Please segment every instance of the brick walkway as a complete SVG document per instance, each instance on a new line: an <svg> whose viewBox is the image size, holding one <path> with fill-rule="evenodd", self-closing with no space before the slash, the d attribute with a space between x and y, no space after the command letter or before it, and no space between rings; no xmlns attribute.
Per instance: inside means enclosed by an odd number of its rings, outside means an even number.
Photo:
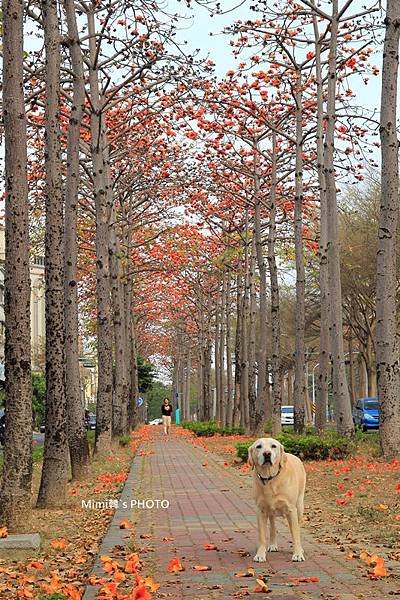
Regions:
<svg viewBox="0 0 400 600"><path fill-rule="evenodd" d="M268 554L268 563L254 563L252 559L256 550L256 525L255 510L251 492L251 477L242 475L235 470L223 466L223 459L215 455L206 454L179 436L163 437L157 427L154 438L135 459L121 500L169 500L170 508L122 510L117 511L99 554L108 553L113 546L126 542L127 532L119 529L118 524L127 515L134 523L134 545L144 562L143 574L152 576L160 583L159 598L206 600L232 598L260 598L260 594L253 591L256 586L256 577L246 578L235 577L235 573L247 571L250 567L255 569L257 576L267 576L272 600L317 599L352 600L356 598L382 599L394 597L389 593L396 587L390 580L372 582L365 578L366 568L357 561L348 561L334 548L317 543L309 534L302 533L306 562L294 564L291 560L291 543L286 524L279 518L278 536L279 552ZM182 561L186 571L176 574L167 573L170 559L176 557ZM290 577L319 577L319 583L292 583ZM212 571L198 572L193 569L194 564L212 566ZM208 551L203 548L205 543L217 544L218 551ZM95 598L94 589L87 589L85 600ZM144 534L153 534L149 539L140 538ZM175 539L162 542L163 537ZM102 572L97 564L95 572Z"/></svg>

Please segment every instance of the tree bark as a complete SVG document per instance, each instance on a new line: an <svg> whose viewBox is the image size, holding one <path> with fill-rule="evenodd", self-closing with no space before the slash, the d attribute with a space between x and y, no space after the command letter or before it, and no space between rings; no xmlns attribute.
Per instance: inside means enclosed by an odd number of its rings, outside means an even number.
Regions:
<svg viewBox="0 0 400 600"><path fill-rule="evenodd" d="M137 403L139 396L139 378L138 373L137 350L136 324L133 309L133 304L132 293L131 295L131 301L130 318L127 324L130 331L130 363L131 367L130 374L130 391L128 405L128 422L130 431L134 430L139 425L139 412Z"/></svg>
<svg viewBox="0 0 400 600"><path fill-rule="evenodd" d="M243 305L242 301L243 287L243 277L239 267L236 279L237 290L236 299L236 322L235 345L235 363L234 398L232 422L234 426L238 426L241 422L241 393L242 385L241 383L243 374L242 373L242 328L243 320L242 309Z"/></svg>
<svg viewBox="0 0 400 600"><path fill-rule="evenodd" d="M317 18L314 14L313 21L315 44L316 80L317 90L317 131L316 135L317 155L317 166L319 187L320 209L319 265L320 309L320 334L319 357L319 371L317 383L316 408L315 425L318 432L323 432L326 426L328 401L328 384L330 367L329 352L329 300L328 249L328 211L324 167L324 123L323 119L324 111L324 95L322 74L320 38Z"/></svg>
<svg viewBox="0 0 400 600"><path fill-rule="evenodd" d="M337 71L338 20L338 0L332 0L332 17L330 34L326 114L326 132L324 148L324 174L326 189L328 228L328 241L327 246L329 285L329 324L332 355L334 404L335 420L338 433L346 437L353 437L354 428L346 372L343 333L342 301L338 229L338 215L334 160L336 113Z"/></svg>
<svg viewBox="0 0 400 600"><path fill-rule="evenodd" d="M396 0L387 0L386 25L383 60L381 111L380 128L382 164L381 179L382 178L379 223L376 288L377 292L377 323L376 340L378 393L380 405L380 426L379 430L381 451L385 457L399 456L400 443L400 374L398 332L396 315L397 263L396 249L399 203L399 145L396 128L397 124L397 94L399 59L400 19L400 3Z"/></svg>
<svg viewBox="0 0 400 600"><path fill-rule="evenodd" d="M18 0L3 0L2 24L3 28L3 112L5 143L5 327L6 421L4 459L0 496L0 523L12 531L28 522L31 509L32 460L32 388L31 365L30 310L29 231L28 224L27 143L26 121L24 100L23 45L23 3Z"/></svg>
<svg viewBox="0 0 400 600"><path fill-rule="evenodd" d="M225 373L225 357L226 335L225 310L226 296L226 273L223 273L222 282L221 304L220 317L220 330L219 353L219 375L220 403L221 401L220 410L220 419L222 424L224 424L226 420L226 396Z"/></svg>
<svg viewBox="0 0 400 600"><path fill-rule="evenodd" d="M63 251L64 231L61 167L60 124L60 68L61 58L57 0L43 0L42 5L46 59L45 75L46 91L45 116L45 156L46 186L45 202L46 214L45 257L46 351L46 391L45 414L46 432L44 444L44 457L37 506L41 508L63 506L65 502L67 479L67 461L68 451L66 429L65 345L64 296L64 255Z"/></svg>
<svg viewBox="0 0 400 600"><path fill-rule="evenodd" d="M257 412L260 423L265 419L265 400L267 380L267 297L267 272L264 254L264 249L261 231L261 211L259 149L256 144L254 158L254 185L255 201L254 224L254 230L257 265L259 273L259 329L257 351L256 350L258 375L257 382Z"/></svg>
<svg viewBox="0 0 400 600"><path fill-rule="evenodd" d="M109 232L110 212L108 188L109 183L106 179L107 167L104 160L105 144L104 117L99 85L99 78L97 62L97 50L94 8L91 8L87 14L88 24L90 62L89 77L91 104L90 122L91 136L91 150L96 218L96 290L97 312L97 345L98 367L98 391L97 398L95 452L106 453L110 449L112 433L112 345L110 289L109 254Z"/></svg>
<svg viewBox="0 0 400 600"><path fill-rule="evenodd" d="M295 98L296 108L296 144L295 187L295 203L294 212L295 244L296 282L295 332L295 368L294 391L294 431L299 434L303 434L305 426L305 303L305 276L303 234L303 125L302 79L301 72L296 72L297 77Z"/></svg>
<svg viewBox="0 0 400 600"><path fill-rule="evenodd" d="M112 312L114 340L114 386L113 409L113 436L118 437L126 434L128 430L127 413L125 409L126 405L126 399L129 394L126 359L127 361L126 345L125 302L122 278L121 259L121 252L114 221L110 226L110 249L109 253L111 284Z"/></svg>
<svg viewBox="0 0 400 600"><path fill-rule="evenodd" d="M226 352L227 374L227 404L225 425L228 427L233 427L233 389L232 366L232 362L231 345L232 341L231 336L231 279L232 275L229 269L227 275L226 303L225 306L226 334Z"/></svg>
<svg viewBox="0 0 400 600"><path fill-rule="evenodd" d="M64 262L65 278L64 287L65 345L67 424L67 429L72 475L72 479L79 479L85 476L87 466L89 462L89 450L84 419L85 411L80 379L78 338L79 334L77 268L78 245L77 230L77 213L80 178L79 161L79 152L80 130L82 120L85 97L85 88L82 52L80 48L74 0L64 0L68 34L69 53L73 75L73 94L71 112L69 122L67 152L67 170L65 186L65 216L64 239L65 257Z"/></svg>
<svg viewBox="0 0 400 600"><path fill-rule="evenodd" d="M248 213L246 210L245 229L244 273L244 280L242 304L241 345L241 386L240 397L241 401L240 412L241 426L247 430L250 422L249 403L249 313L250 309L249 304L249 247L249 236Z"/></svg>
<svg viewBox="0 0 400 600"><path fill-rule="evenodd" d="M255 237L253 236L251 247L249 278L249 297L250 301L249 308L249 341L248 380L249 378L248 389L249 421L250 433L254 435L262 432L263 426L263 414L258 411L256 379L257 375L256 348L256 325L257 305L255 281L256 251Z"/></svg>
<svg viewBox="0 0 400 600"><path fill-rule="evenodd" d="M185 391L184 419L188 421L190 420L190 403L191 381L192 359L191 351L189 346L187 350L186 368Z"/></svg>
<svg viewBox="0 0 400 600"><path fill-rule="evenodd" d="M271 183L269 205L270 212L268 238L268 261L270 278L271 296L271 315L272 351L271 364L272 362L272 435L275 436L281 432L281 382L282 375L281 356L281 338L279 289L278 274L275 251L276 231L276 200L277 178L277 152L276 133L272 132L272 139Z"/></svg>
<svg viewBox="0 0 400 600"><path fill-rule="evenodd" d="M221 421L221 411L222 399L220 385L221 381L220 376L220 371L221 367L220 362L220 308L217 297L216 301L215 314L215 324L214 347L214 376L215 384L216 406L216 421L219 422Z"/></svg>

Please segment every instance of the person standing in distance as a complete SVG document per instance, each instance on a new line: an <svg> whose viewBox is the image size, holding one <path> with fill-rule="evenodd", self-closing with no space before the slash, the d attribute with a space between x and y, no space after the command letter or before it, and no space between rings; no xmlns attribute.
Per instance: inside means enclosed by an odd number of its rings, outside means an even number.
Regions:
<svg viewBox="0 0 400 600"><path fill-rule="evenodd" d="M171 424L172 406L168 398L164 398L162 406L161 408L164 431L165 435L168 435L170 430Z"/></svg>

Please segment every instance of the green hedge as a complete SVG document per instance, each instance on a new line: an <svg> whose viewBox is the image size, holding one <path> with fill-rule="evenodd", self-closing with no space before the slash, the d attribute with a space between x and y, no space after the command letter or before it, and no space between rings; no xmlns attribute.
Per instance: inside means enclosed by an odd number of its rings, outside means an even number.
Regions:
<svg viewBox="0 0 400 600"><path fill-rule="evenodd" d="M239 427L233 427L231 428L219 426L216 422L212 421L203 422L199 421L200 422L182 422L182 427L194 432L197 436L202 437L210 437L216 434L220 434L224 436L241 434L243 433L243 429Z"/></svg>
<svg viewBox="0 0 400 600"><path fill-rule="evenodd" d="M351 453L353 445L349 440L339 437L334 434L329 434L323 437L312 435L299 436L294 434L282 433L276 438L284 447L286 452L293 454L304 460L323 460L328 458L337 459L341 459L346 457ZM237 452L237 456L244 461L247 461L248 453L248 449L254 442L245 442L236 444Z"/></svg>

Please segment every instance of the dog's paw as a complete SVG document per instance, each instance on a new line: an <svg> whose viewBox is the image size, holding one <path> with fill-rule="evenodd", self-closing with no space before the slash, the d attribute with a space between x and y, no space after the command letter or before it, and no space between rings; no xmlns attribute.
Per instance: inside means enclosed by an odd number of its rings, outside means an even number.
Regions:
<svg viewBox="0 0 400 600"><path fill-rule="evenodd" d="M305 561L303 550L297 552L295 552L292 557L292 561L296 562L300 562Z"/></svg>
<svg viewBox="0 0 400 600"><path fill-rule="evenodd" d="M270 552L277 552L278 550L278 546L276 544L272 544L268 546L267 551Z"/></svg>
<svg viewBox="0 0 400 600"><path fill-rule="evenodd" d="M266 562L266 552L260 552L258 551L256 555L255 555L253 560L256 562Z"/></svg>

